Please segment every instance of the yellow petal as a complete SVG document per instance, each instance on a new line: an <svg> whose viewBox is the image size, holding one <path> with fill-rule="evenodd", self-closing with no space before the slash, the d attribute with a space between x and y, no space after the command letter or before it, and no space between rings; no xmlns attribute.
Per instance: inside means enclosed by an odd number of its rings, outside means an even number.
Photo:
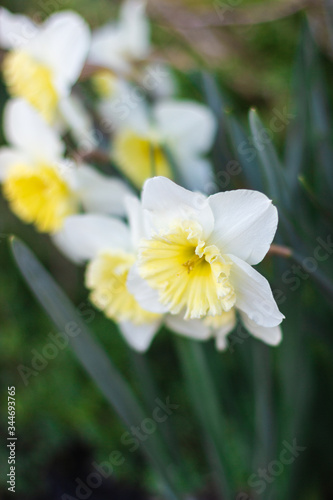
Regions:
<svg viewBox="0 0 333 500"><path fill-rule="evenodd" d="M118 132L114 138L112 151L114 160L119 168L133 183L136 187L141 188L145 180L156 175L171 178L172 174L170 167L159 143L151 137L141 136L129 129L125 129Z"/></svg>
<svg viewBox="0 0 333 500"><path fill-rule="evenodd" d="M91 80L94 88L99 97L103 98L107 98L113 95L115 91L117 83L117 77L113 75L110 71L104 70L99 70L92 76Z"/></svg>
<svg viewBox="0 0 333 500"><path fill-rule="evenodd" d="M9 92L14 97L20 97L26 100L41 113L45 120L50 123L53 121L58 103L58 95L53 83L53 76L51 70L44 65L33 59L30 55L23 51L18 50L9 52L5 57L3 63L3 76Z"/></svg>
<svg viewBox="0 0 333 500"><path fill-rule="evenodd" d="M135 256L121 251L115 251L101 254L88 264L86 275L86 286L91 290L90 299L100 310L104 311L106 316L118 322L125 321L130 321L136 325L141 325L155 321L160 315L149 312L142 309L134 297L128 290L126 284L127 277L129 270L135 261Z"/></svg>
<svg viewBox="0 0 333 500"><path fill-rule="evenodd" d="M4 196L7 198L14 213L25 222L30 223L34 223L39 231L44 232L55 232L61 228L64 220L67 216L76 212L78 207L78 203L74 194L66 183L53 167L45 165L37 167L33 167L21 164L16 164L11 167L6 178L3 183L3 188Z"/></svg>

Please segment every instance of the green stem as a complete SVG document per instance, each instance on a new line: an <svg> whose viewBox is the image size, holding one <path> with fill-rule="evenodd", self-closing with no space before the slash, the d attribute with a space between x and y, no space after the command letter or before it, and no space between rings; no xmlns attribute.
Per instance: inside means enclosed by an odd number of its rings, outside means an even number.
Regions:
<svg viewBox="0 0 333 500"><path fill-rule="evenodd" d="M202 429L209 451L209 460L214 472L214 476L220 497L227 500L232 498L229 482L232 472L228 466L227 459L229 451L225 440L226 434L226 429L225 420L219 405L216 390L202 344L199 342L176 337L176 345L186 383L193 407Z"/></svg>
<svg viewBox="0 0 333 500"><path fill-rule="evenodd" d="M188 470L179 452L179 445L169 419L160 423L158 427L158 437L165 452L169 457L169 461L174 465L174 469L177 473L177 480L178 484L182 485L185 491L195 491L195 486ZM155 378L153 374L146 354L141 354L129 349L129 353L138 383L147 411L152 412L156 407L156 398L159 396L160 392L155 382Z"/></svg>

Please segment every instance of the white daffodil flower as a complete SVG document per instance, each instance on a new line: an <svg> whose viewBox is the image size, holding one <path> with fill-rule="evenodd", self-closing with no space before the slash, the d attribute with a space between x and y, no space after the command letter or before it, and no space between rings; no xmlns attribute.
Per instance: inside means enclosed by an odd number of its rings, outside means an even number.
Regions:
<svg viewBox="0 0 333 500"><path fill-rule="evenodd" d="M49 123L53 123L56 119L59 103L63 98L68 97L72 86L77 81L88 53L90 41L90 34L88 26L79 15L71 11L64 11L53 14L41 25L37 25L24 16L12 14L4 8L0 9L0 23L1 27L0 40L0 46L9 50L3 61L3 71L4 79L10 94L14 97L20 97L26 100L39 111Z"/></svg>
<svg viewBox="0 0 333 500"><path fill-rule="evenodd" d="M92 76L92 82L99 96L107 103L113 103L116 98L125 95L130 95L131 87L125 82L131 75L135 64L146 59L150 52L150 33L149 24L145 14L145 2L136 0L128 0L122 4L120 12L120 17L118 22L109 23L93 32L88 58L88 63L101 68Z"/></svg>
<svg viewBox="0 0 333 500"><path fill-rule="evenodd" d="M253 335L271 344L276 344L282 339L279 325L284 317L278 309L267 280L252 267L264 258L275 235L278 219L277 210L265 195L256 191L240 190L220 193L207 197L201 194L191 192L162 177L157 177L146 182L142 193L142 206L145 216L145 224L149 226L149 237L141 240L138 253L138 261L128 276L128 287L143 308L156 313L169 313L183 316L185 320L212 318L206 321L224 321L223 316L236 309L240 312L245 326Z"/></svg>
<svg viewBox="0 0 333 500"><path fill-rule="evenodd" d="M179 334L199 340L207 340L212 334L212 328L202 327L202 322L198 320L186 321L180 317L174 317L158 313L153 313L142 308L127 287L127 278L136 262L137 250L141 239L146 233L141 205L138 199L132 196L127 196L126 203L129 225L115 218L90 214L69 216L66 220L63 229L55 235L54 239L59 249L74 262L79 263L88 262L85 279L87 288L91 291L90 300L98 308L103 311L106 316L117 323L122 334L131 347L140 352L146 351L163 323ZM148 295L152 292L148 288Z"/></svg>
<svg viewBox="0 0 333 500"><path fill-rule="evenodd" d="M115 23L110 23L98 29L93 32L91 44L88 57L88 61L93 64L107 68L117 73L123 74L127 74L131 72L133 63L144 60L150 54L150 30L148 21L145 14L145 1L129 0L122 4L119 21Z"/></svg>
<svg viewBox="0 0 333 500"><path fill-rule="evenodd" d="M118 167L139 189L146 179L155 175L162 175L172 179L175 175L166 152L168 151L178 169L177 174L182 183L188 188L204 190L210 186L213 177L211 164L204 156L212 146L216 130L216 121L211 111L204 105L189 101L167 100L156 104L151 110L142 103L140 103L117 123L112 145L112 157ZM110 121L114 117L110 116Z"/></svg>
<svg viewBox="0 0 333 500"><path fill-rule="evenodd" d="M104 312L107 317L115 321L119 326L120 330L129 344L138 351L145 351L150 344L155 334L161 326L163 315L150 312L143 309L129 291L126 284L128 272L136 261L137 244L141 229L136 223L140 219L134 212L138 207L135 200L132 213L135 218L135 225L128 226L123 222L114 218L100 215L75 215L66 219L63 230L57 234L55 238L58 247L72 260L77 263L88 262L85 278L86 287L90 290L90 300L96 307Z"/></svg>
<svg viewBox="0 0 333 500"><path fill-rule="evenodd" d="M10 146L0 148L0 182L2 183L3 193L14 213L26 223L33 223L39 231L54 233L61 228L66 217L83 209L92 212L102 212L124 215L124 197L131 192L122 181L105 176L85 164L78 166L73 162L64 158L65 145L57 135L42 118L40 114L25 101L21 99L14 99L7 103L4 114L4 132Z"/></svg>
<svg viewBox="0 0 333 500"><path fill-rule="evenodd" d="M88 63L97 68L91 79L94 88L100 99L98 109L103 118L113 121L118 119L136 106L138 100L142 100L143 96L146 92L158 98L170 97L174 93L175 85L169 69L162 62L147 63L147 59L151 53L149 24L145 12L146 2L135 0L130 0L122 4L119 21L115 23L109 23L93 32L91 45L88 57ZM134 79L135 84L128 83Z"/></svg>

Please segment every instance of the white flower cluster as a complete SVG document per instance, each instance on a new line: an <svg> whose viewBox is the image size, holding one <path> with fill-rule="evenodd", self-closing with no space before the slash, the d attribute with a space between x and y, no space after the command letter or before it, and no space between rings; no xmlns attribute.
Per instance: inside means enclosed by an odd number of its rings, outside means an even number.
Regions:
<svg viewBox="0 0 333 500"><path fill-rule="evenodd" d="M86 22L77 13L65 11L51 15L43 24L37 25L26 17L0 9L0 46L7 50L2 65L3 77L11 97L4 110L4 132L9 145L0 149L0 179L5 197L14 213L25 222L34 224L39 231L50 233L56 244L75 262L87 262L86 283L92 302L117 324L131 346L140 351L146 350L163 323L179 334L202 340L215 336L218 349L226 348L226 335L233 330L238 315L246 328L255 336L272 345L278 344L281 338L280 324L283 318L276 305L268 283L252 266L260 262L268 251L277 228L277 211L266 196L255 191L241 190L204 196L205 186L210 186L213 178L212 168L205 156L212 146L217 126L212 112L204 105L174 98L175 87L170 70L163 63L153 60L144 2L129 0L122 7L119 21L108 24L91 34ZM108 168L114 167L122 176L103 173L83 160L96 153L107 158ZM93 93L93 113L88 114L85 93ZM143 186L141 200L133 194Z"/></svg>

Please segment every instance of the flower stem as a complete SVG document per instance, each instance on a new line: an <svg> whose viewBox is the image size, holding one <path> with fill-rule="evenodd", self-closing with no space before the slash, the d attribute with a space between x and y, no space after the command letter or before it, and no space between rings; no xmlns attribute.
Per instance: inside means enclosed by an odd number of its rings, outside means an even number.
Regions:
<svg viewBox="0 0 333 500"><path fill-rule="evenodd" d="M229 483L232 472L227 464L228 450L226 439L227 435L225 421L218 402L218 395L211 374L203 345L199 342L176 337L176 345L187 388L190 396L192 405L202 429L204 440L209 452L208 457L219 494L219 498L226 500L231 499L231 489Z"/></svg>

